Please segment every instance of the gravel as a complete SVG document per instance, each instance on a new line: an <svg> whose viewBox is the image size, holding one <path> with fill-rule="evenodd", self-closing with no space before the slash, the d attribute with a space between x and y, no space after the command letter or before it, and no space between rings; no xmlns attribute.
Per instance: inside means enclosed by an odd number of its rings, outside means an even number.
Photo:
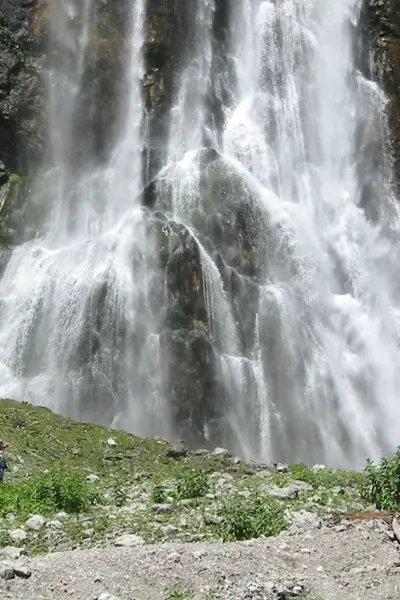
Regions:
<svg viewBox="0 0 400 600"><path fill-rule="evenodd" d="M34 558L22 557L13 563L14 572L29 573L29 578L0 579L0 599L5 600L55 600L59 598L72 598L76 600L94 600L99 598L114 598L118 600L165 600L173 589L190 590L196 599L215 598L238 600L277 600L281 598L306 598L311 600L394 600L400 598L400 556L397 544L390 540L388 526L379 520L348 525L340 529L326 528L293 534L285 533L274 539L225 544L218 542L187 544L170 543L117 548L112 546L99 550L61 552Z"/></svg>

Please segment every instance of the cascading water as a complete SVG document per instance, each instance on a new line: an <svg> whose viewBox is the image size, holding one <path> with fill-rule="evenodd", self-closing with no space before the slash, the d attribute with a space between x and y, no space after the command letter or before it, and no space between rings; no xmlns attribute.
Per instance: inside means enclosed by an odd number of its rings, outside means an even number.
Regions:
<svg viewBox="0 0 400 600"><path fill-rule="evenodd" d="M368 454L375 458L397 446L397 391L400 387L400 281L396 271L399 258L399 210L390 186L390 166L384 148L385 99L379 87L356 70L354 44L362 0L242 0L198 0L190 10L190 45L182 51L181 70L173 75L171 104L166 115L168 126L161 170L145 190L152 200L142 208L143 151L146 146L143 93L146 0L134 0L126 39L118 135L105 163L97 164L88 130L84 145L76 121L81 111L92 37L97 25L96 1L54 3L51 45L53 60L49 75L49 158L37 179L31 201L45 213L37 237L14 248L0 284L0 394L42 403L73 416L126 428L143 435L186 433L188 441L217 443L252 458L359 466Z"/></svg>
<svg viewBox="0 0 400 600"><path fill-rule="evenodd" d="M143 44L145 9L145 0L134 1L126 46L124 120L121 133L107 166L96 167L90 152L78 166L73 157L81 135L90 135L90 131L74 132L74 120L82 102L82 87L88 60L88 46L96 28L95 1L57 3L52 15L52 46L55 50L49 74L50 167L39 181L32 201L44 194L49 207L47 220L37 239L18 247L13 253L1 281L1 307L0 360L2 367L1 394L43 403L67 414L123 427L128 423L135 429L150 434L155 427L168 434L168 415L163 410L160 357L155 298L163 294L162 285L140 203L143 140L141 136L142 108L141 82L144 70L141 54Z"/></svg>

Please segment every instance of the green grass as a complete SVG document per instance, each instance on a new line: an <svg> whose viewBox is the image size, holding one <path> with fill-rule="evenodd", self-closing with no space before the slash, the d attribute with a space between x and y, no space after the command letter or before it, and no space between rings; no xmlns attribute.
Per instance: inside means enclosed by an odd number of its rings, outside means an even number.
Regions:
<svg viewBox="0 0 400 600"><path fill-rule="evenodd" d="M30 533L22 543L31 554L68 547L90 547L108 543L124 533L140 535L148 543L170 540L193 541L212 539L237 540L276 535L291 523L285 511L306 509L328 520L362 510L373 499L360 496L367 479L366 475L326 469L316 472L303 465L293 465L287 473L254 474L241 460L238 464L228 459L190 453L184 459L175 460L166 456L167 442L139 438L127 433L71 420L53 413L47 409L0 399L0 437L8 443L7 454L9 466L4 483L0 485L0 546L13 543L10 536L12 529L23 527L30 514L40 514L52 522L58 512L66 512L69 516L56 531L46 526L36 534ZM310 483L313 489L299 494L295 500L279 500L271 497L263 488L272 484L284 487L291 485L295 479ZM169 504L173 510L154 510L154 504ZM88 475L96 475L99 479L92 483L86 480ZM111 437L116 444L107 443Z"/></svg>
<svg viewBox="0 0 400 600"><path fill-rule="evenodd" d="M165 600L192 600L194 599L194 595L192 591L188 590L183 590L181 591L177 590L173 590L166 593L168 594L165 596Z"/></svg>

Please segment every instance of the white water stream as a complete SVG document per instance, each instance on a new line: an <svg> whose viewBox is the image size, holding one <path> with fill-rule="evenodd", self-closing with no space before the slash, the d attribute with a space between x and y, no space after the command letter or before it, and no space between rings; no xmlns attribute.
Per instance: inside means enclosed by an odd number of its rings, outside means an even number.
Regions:
<svg viewBox="0 0 400 600"><path fill-rule="evenodd" d="M170 218L184 225L198 247L210 338L215 340L226 411L221 441L251 458L361 466L366 456L379 457L399 444L400 337L399 210L388 183L388 163L368 155L370 146L384 135L385 97L379 88L356 69L353 42L361 8L361 0L243 0L231 3L225 46L226 71L217 77L215 53L222 50L213 41L213 28L218 0L196 0L191 16L193 33L177 83L170 113L166 162L159 178L158 194L171 194ZM15 248L0 282L0 395L41 403L73 416L127 428L144 435L170 435L175 431L168 398L168 382L160 338L165 300L164 275L158 261L157 240L140 205L144 110L141 85L145 67L142 55L146 0L133 0L125 69L124 123L107 166L97 169L91 163L75 172L69 157L74 150L73 120L84 77L88 46L95 21L95 0L64 0L53 19L53 41L70 59L54 66L49 75L50 154L52 159L34 194L38 203L42 194L51 199L39 237ZM247 256L257 257L256 295L241 303L230 295L216 259L218 251L245 287L250 277L236 266L229 226L239 237L240 223L231 221L245 207L247 228L254 228ZM224 123L210 119L210 92L215 91ZM202 149L206 144L218 151L205 176ZM215 212L223 225L220 239L213 238L208 225ZM80 28L69 27L77 11ZM215 252L202 238L210 234ZM242 323L254 311L251 327Z"/></svg>

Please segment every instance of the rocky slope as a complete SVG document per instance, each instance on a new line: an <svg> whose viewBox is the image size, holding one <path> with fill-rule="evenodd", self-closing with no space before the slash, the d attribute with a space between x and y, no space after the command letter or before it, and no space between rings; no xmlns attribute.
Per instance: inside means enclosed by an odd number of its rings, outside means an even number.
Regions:
<svg viewBox="0 0 400 600"><path fill-rule="evenodd" d="M80 600L149 600L215 600L219 599L252 600L323 600L396 599L400 588L400 560L397 538L399 525L391 512L377 511L362 498L363 474L329 470L320 465L313 467L246 463L223 450L188 452L184 445L136 438L127 434L65 419L44 409L0 400L1 437L8 443L9 470L0 489L0 596L6 600L51 599L67 596Z"/></svg>
<svg viewBox="0 0 400 600"><path fill-rule="evenodd" d="M398 598L400 586L399 551L389 538L382 524L370 522L349 527L340 532L327 529L307 531L275 539L232 544L210 543L197 543L192 545L166 544L159 546L143 546L122 549L108 548L103 550L52 554L41 558L17 561L14 565L26 576L30 571L30 578L17 577L8 581L0 580L0 592L4 600L28 600L39 597L45 600L67 597L79 600L321 600L394 600Z"/></svg>

